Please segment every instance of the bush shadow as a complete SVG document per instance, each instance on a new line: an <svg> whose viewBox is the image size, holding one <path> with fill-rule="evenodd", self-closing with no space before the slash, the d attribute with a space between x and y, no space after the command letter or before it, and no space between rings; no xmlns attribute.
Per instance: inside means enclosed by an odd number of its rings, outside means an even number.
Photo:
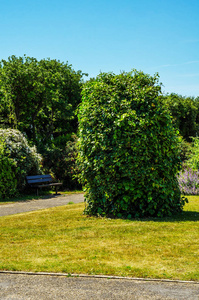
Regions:
<svg viewBox="0 0 199 300"><path fill-rule="evenodd" d="M195 222L199 221L199 212L195 211L183 211L182 213L176 214L172 216L159 218L151 218L139 219L139 221L145 221L162 222L184 222L191 221Z"/></svg>

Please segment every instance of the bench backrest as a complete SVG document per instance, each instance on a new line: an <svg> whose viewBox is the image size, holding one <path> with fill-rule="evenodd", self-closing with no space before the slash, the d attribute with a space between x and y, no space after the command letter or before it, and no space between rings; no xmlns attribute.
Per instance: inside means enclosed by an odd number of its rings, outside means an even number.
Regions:
<svg viewBox="0 0 199 300"><path fill-rule="evenodd" d="M50 174L46 175L38 175L30 176L26 176L27 183L30 185L46 183L52 182L53 180Z"/></svg>

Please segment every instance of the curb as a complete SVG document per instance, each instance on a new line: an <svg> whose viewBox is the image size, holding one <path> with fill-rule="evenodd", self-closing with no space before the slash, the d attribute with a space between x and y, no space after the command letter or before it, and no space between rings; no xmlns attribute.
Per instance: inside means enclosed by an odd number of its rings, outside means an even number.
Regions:
<svg viewBox="0 0 199 300"><path fill-rule="evenodd" d="M143 278L128 277L114 276L102 275L98 275L78 274L63 273L43 272L35 272L15 271L4 271L0 270L0 274L9 274L28 275L37 275L56 276L75 277L87 278L106 279L112 279L123 280L121 279L136 281L144 281L151 282L153 281L158 282L177 283L178 283L199 284L199 281L189 281L177 280L163 279Z"/></svg>

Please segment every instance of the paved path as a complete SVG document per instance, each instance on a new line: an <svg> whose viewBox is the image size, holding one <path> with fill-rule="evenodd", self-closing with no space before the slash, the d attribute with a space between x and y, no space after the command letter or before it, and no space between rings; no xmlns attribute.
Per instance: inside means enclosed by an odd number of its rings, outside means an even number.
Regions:
<svg viewBox="0 0 199 300"><path fill-rule="evenodd" d="M3 205L0 205L0 217L3 216L32 211L49 208L52 207L60 206L68 204L69 202L78 203L83 202L84 198L83 194L68 194L64 195L52 195L44 199L31 200L26 202L20 202Z"/></svg>
<svg viewBox="0 0 199 300"><path fill-rule="evenodd" d="M92 278L58 276L42 275L0 274L0 299L3 300L13 299L18 300L54 300L58 299L71 300L89 300L93 299L110 300L114 299L123 300L139 299L162 300L166 299L197 300L199 299L199 284L193 283L184 283L153 281L145 281L122 279Z"/></svg>

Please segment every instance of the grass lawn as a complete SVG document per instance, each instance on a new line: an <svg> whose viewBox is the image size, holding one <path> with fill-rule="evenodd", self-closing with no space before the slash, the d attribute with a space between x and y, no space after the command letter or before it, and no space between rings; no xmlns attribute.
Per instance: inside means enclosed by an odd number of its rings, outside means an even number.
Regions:
<svg viewBox="0 0 199 300"><path fill-rule="evenodd" d="M177 279L186 280L199 280L199 196L188 196L189 201L181 215L172 218L137 220L115 220L91 217L83 215L84 204L75 204L39 211L4 217L0 217L0 270L50 271L57 272L116 275L122 276Z"/></svg>

